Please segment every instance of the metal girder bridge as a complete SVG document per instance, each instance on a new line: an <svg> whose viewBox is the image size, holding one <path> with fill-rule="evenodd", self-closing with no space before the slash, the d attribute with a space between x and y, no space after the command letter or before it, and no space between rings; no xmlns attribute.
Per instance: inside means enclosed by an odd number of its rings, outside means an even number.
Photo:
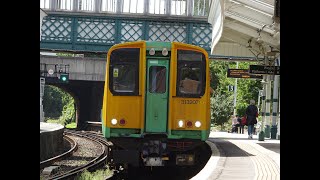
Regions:
<svg viewBox="0 0 320 180"><path fill-rule="evenodd" d="M177 41L196 45L202 47L208 51L210 51L211 41L211 25L206 22L185 21L161 20L148 19L140 20L142 19L125 18L88 16L54 15L48 15L43 19L42 32L42 36L40 44L40 49L45 50L65 51L84 52L107 52L112 45L124 42L143 40L150 41Z"/></svg>

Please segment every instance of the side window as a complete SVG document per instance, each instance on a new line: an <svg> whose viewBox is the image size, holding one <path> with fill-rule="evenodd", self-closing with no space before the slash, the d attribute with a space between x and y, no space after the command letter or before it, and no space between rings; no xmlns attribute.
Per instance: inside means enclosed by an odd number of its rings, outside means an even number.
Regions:
<svg viewBox="0 0 320 180"><path fill-rule="evenodd" d="M109 79L109 88L113 95L138 95L139 87L139 69L140 49L138 48L121 48L123 49L119 49L113 50L110 56Z"/></svg>
<svg viewBox="0 0 320 180"><path fill-rule="evenodd" d="M177 63L177 96L182 97L200 97L204 94L205 90L206 80L206 62L204 54L203 54L199 52L187 50L178 50L177 57L178 62Z"/></svg>

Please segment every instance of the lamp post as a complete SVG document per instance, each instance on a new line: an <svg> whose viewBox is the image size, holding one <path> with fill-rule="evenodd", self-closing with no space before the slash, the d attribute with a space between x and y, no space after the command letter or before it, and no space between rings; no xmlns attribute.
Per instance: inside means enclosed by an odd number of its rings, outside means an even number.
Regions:
<svg viewBox="0 0 320 180"><path fill-rule="evenodd" d="M270 117L271 112L270 114L271 108L271 84L270 75L267 75L266 92L266 97L265 106L266 104L265 113L265 136L266 138L270 138L271 132L270 121L271 115Z"/></svg>
<svg viewBox="0 0 320 180"><path fill-rule="evenodd" d="M261 98L263 94L263 90L259 90L258 97L258 103L257 105L258 111L259 114L261 109L260 106L260 98Z"/></svg>
<svg viewBox="0 0 320 180"><path fill-rule="evenodd" d="M266 92L266 86L267 82L265 81L266 75L264 75L264 77L262 81L261 82L263 86L262 94L261 111L262 120L260 128L261 128L261 129L258 135L258 141L264 141L265 135L264 129L265 119L265 114L266 106L265 102Z"/></svg>
<svg viewBox="0 0 320 180"><path fill-rule="evenodd" d="M278 111L278 91L279 79L279 75L275 75L275 78L273 88L273 106L272 111L273 111L272 115L272 119L271 134L271 139L276 139L277 131L277 122L276 124L278 115L277 113Z"/></svg>
<svg viewBox="0 0 320 180"><path fill-rule="evenodd" d="M45 80L45 78L41 78L40 76L40 122L43 122L44 120L43 104L42 104L44 92Z"/></svg>
<svg viewBox="0 0 320 180"><path fill-rule="evenodd" d="M233 114L235 117L236 113L236 106L237 92L237 80L238 78L235 79L234 95L234 110ZM236 62L236 69L238 69L238 62Z"/></svg>

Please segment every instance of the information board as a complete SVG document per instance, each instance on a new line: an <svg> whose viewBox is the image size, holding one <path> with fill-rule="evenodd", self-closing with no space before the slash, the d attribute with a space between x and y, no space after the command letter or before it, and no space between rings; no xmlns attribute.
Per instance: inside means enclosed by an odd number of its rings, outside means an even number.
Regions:
<svg viewBox="0 0 320 180"><path fill-rule="evenodd" d="M255 65L250 65L249 72L251 74L259 74L276 75L280 75L280 66L271 66Z"/></svg>
<svg viewBox="0 0 320 180"><path fill-rule="evenodd" d="M227 77L234 78L251 78L262 79L263 77L264 76L260 75L249 74L248 69L228 69L227 73Z"/></svg>

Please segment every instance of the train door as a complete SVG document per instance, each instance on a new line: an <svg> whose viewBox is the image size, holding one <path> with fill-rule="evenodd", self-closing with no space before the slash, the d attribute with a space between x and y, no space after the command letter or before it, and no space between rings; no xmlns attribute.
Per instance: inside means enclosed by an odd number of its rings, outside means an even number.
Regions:
<svg viewBox="0 0 320 180"><path fill-rule="evenodd" d="M169 60L152 59L148 59L147 64L147 68L146 103L146 113L145 130L146 132L163 133L167 132L167 117L168 95L168 87L169 83L168 79L169 69Z"/></svg>

